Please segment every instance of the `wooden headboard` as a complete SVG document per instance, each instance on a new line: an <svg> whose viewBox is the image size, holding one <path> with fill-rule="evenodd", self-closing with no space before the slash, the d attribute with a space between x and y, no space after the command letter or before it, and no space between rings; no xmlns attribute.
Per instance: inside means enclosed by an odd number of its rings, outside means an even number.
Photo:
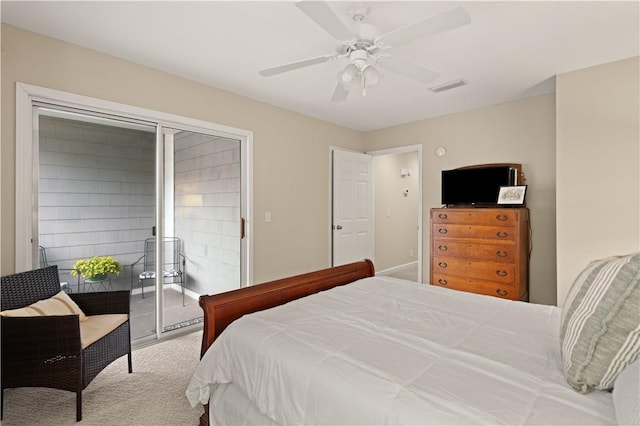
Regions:
<svg viewBox="0 0 640 426"><path fill-rule="evenodd" d="M201 357L213 342L230 323L246 314L274 307L299 298L374 275L375 271L372 261L368 260L362 261L290 277L214 295L206 295L200 296L199 303L204 312L204 328L201 352Z"/></svg>

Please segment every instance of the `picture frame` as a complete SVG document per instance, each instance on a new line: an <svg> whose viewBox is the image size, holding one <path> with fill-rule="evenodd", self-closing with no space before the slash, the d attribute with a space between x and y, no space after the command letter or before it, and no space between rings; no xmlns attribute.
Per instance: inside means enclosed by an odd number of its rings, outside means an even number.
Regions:
<svg viewBox="0 0 640 426"><path fill-rule="evenodd" d="M502 205L524 205L527 185L519 185L515 186L501 186L499 192L498 197L497 204Z"/></svg>

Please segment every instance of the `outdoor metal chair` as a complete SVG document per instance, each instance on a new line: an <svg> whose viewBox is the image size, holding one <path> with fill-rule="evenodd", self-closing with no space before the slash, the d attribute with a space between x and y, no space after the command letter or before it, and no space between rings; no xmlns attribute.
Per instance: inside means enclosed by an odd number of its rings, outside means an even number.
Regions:
<svg viewBox="0 0 640 426"><path fill-rule="evenodd" d="M183 247L182 240L177 237L165 237L163 243L163 248L164 258L162 270L163 271L164 283L179 283L181 287L183 306L185 305L185 257L183 253ZM144 284L146 280L155 280L156 276L156 265L155 261L156 241L156 237L145 239L144 248L144 254L135 262L131 266L132 270L131 279L131 292L133 292L134 280L134 269L137 264L143 264L143 271L137 275L138 284L141 289L142 296L144 299Z"/></svg>
<svg viewBox="0 0 640 426"><path fill-rule="evenodd" d="M54 266L49 264L46 250L44 246L39 246L39 267L44 268L50 266ZM69 283L65 281L60 282L61 289L68 293L73 292ZM59 272L62 271L70 272L74 269L58 269ZM79 275L78 277L78 281L76 284L76 288L79 292Z"/></svg>
<svg viewBox="0 0 640 426"><path fill-rule="evenodd" d="M132 373L131 344L129 316L129 291L114 291L114 292L74 293L69 295L85 315L97 317L107 314L127 314L127 319L117 327L83 348L81 337L81 323L78 315L16 316L0 317L1 333L1 371L0 420L4 415L4 389L23 387L44 387L76 392L76 421L82 420L82 392L99 372L112 362L124 355L128 355L128 372ZM49 299L61 291L57 265L1 277L0 300L0 309L4 311L23 308L41 300Z"/></svg>

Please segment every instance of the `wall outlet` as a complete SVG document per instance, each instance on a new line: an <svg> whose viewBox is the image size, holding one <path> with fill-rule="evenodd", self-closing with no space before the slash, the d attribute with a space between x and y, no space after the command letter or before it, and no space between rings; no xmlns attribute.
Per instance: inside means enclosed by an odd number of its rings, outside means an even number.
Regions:
<svg viewBox="0 0 640 426"><path fill-rule="evenodd" d="M268 223L272 221L271 211L265 211L264 217L264 221Z"/></svg>

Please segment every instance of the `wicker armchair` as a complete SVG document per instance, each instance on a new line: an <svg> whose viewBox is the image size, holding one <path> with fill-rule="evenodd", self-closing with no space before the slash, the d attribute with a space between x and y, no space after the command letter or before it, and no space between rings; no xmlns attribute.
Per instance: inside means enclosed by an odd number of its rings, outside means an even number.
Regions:
<svg viewBox="0 0 640 426"><path fill-rule="evenodd" d="M82 392L99 372L116 359L124 355L128 355L128 372L132 373L130 326L128 320L95 342L81 349L80 324L77 314L60 316L18 317L1 317L1 381L0 420L3 416L4 389L20 387L46 387L76 392L76 421L82 420ZM40 300L46 299L60 292L60 284L56 265L2 277L0 292L0 309L5 310L21 308ZM69 295L87 316L106 314L129 314L129 291L124 291L94 293L75 293Z"/></svg>

